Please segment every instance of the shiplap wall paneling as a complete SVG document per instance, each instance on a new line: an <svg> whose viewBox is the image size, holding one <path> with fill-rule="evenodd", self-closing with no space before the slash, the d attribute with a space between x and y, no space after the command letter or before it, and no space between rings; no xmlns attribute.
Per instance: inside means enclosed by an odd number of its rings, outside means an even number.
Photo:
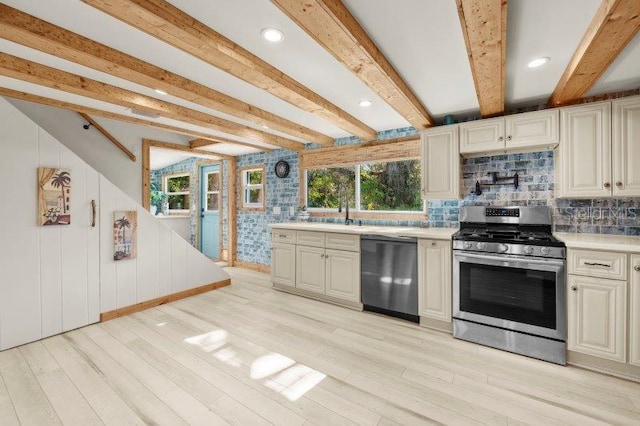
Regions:
<svg viewBox="0 0 640 426"><path fill-rule="evenodd" d="M40 267L40 233L36 225L37 205L38 126L10 105L2 98L0 104L0 115L4 124L0 127L0 142L3 153L0 157L0 178L3 183L2 204L0 211L0 227L2 231L0 249L0 270L2 274L0 281L0 350L41 338Z"/></svg>
<svg viewBox="0 0 640 426"><path fill-rule="evenodd" d="M159 291L159 297L165 296L171 294L172 272L171 247L173 232L168 227L160 226L159 229Z"/></svg>
<svg viewBox="0 0 640 426"><path fill-rule="evenodd" d="M137 296L137 265L140 254L136 258L117 261L113 261L113 232L110 239L111 245L111 265L115 265L116 269L117 285L116 293L117 297L117 308L133 305L140 301ZM114 211L126 211L137 210L137 204L120 190L116 188L116 203L111 209L111 213L107 220L103 221L102 225L113 230Z"/></svg>
<svg viewBox="0 0 640 426"><path fill-rule="evenodd" d="M144 209L137 209L138 228L137 267L137 301L151 300L159 297L159 254L160 250L159 245L160 222Z"/></svg>
<svg viewBox="0 0 640 426"><path fill-rule="evenodd" d="M41 337L48 337L62 332L62 267L61 236L64 226L50 226L39 229L40 266L41 308ZM46 132L39 128L38 135L39 164L48 167L60 167L60 144ZM32 226L37 222L35 216Z"/></svg>
<svg viewBox="0 0 640 426"><path fill-rule="evenodd" d="M100 298L101 312L107 312L117 309L117 273L113 258L113 233L112 222L114 207L116 204L116 187L107 180L104 176L100 176L100 198L99 202L100 220L99 228L100 234Z"/></svg>
<svg viewBox="0 0 640 426"><path fill-rule="evenodd" d="M71 225L61 228L61 237L62 309L62 331L68 331L98 321L98 317L89 318L89 295L96 296L95 288L89 291L89 285L99 285L99 269L89 271L88 262L89 243L96 243L95 239L88 239L90 233L98 233L97 229L91 229L91 212L90 197L99 196L99 183L97 179L98 173L60 143L60 163L61 167L70 169L72 178L71 199Z"/></svg>
<svg viewBox="0 0 640 426"><path fill-rule="evenodd" d="M172 279L171 284L171 293L179 292L187 289L187 251L189 244L181 237L175 233L172 233L171 252L171 275Z"/></svg>

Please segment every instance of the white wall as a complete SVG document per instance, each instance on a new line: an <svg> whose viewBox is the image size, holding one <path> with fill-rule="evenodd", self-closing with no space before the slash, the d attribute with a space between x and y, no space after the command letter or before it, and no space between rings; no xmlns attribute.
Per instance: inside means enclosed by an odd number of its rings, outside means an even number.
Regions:
<svg viewBox="0 0 640 426"><path fill-rule="evenodd" d="M100 313L128 306L173 293L228 279L229 275L154 217L139 204L4 99L0 98L0 180L4 183L0 208L0 349L6 349L97 321ZM37 221L37 201L38 197L37 168L42 167L71 168L71 225L40 227ZM136 210L138 217L138 256L134 259L113 261L113 214L120 210ZM96 200L98 205L97 227L91 227L91 200Z"/></svg>
<svg viewBox="0 0 640 426"><path fill-rule="evenodd" d="M190 230L191 218L189 217L168 217L157 217L164 225L171 229L183 238L189 243L191 239L191 228Z"/></svg>
<svg viewBox="0 0 640 426"><path fill-rule="evenodd" d="M166 132L158 129L126 123L99 117L92 117L119 141L137 156L137 162L133 162L121 151L96 130L92 126L89 130L82 129L86 122L77 113L57 108L14 99L5 98L14 106L55 138L66 146L138 203L142 202L142 160L141 147L143 138L188 145L189 137Z"/></svg>

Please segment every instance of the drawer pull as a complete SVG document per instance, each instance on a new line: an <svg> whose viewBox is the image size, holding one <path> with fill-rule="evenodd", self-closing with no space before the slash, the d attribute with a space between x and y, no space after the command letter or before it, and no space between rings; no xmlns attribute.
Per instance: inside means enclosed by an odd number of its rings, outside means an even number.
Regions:
<svg viewBox="0 0 640 426"><path fill-rule="evenodd" d="M284 234L279 234L279 237L281 238L285 238L288 236Z"/></svg>
<svg viewBox="0 0 640 426"><path fill-rule="evenodd" d="M585 265L590 266L598 266L602 267L611 268L611 266L610 264L606 264L594 262L584 262Z"/></svg>
<svg viewBox="0 0 640 426"><path fill-rule="evenodd" d="M639 272L640 272L640 265L635 265L634 267L634 271Z"/></svg>
<svg viewBox="0 0 640 426"><path fill-rule="evenodd" d="M572 286L571 289L572 291L576 291L579 289L575 286Z"/></svg>

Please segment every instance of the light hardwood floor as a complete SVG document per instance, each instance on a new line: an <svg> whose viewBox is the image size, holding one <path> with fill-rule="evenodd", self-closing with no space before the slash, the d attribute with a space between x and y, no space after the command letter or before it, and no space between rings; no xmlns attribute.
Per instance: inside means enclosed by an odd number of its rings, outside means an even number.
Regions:
<svg viewBox="0 0 640 426"><path fill-rule="evenodd" d="M0 425L19 424L156 424L321 425L366 424L370 425L465 424L513 425L518 424L640 424L640 385L572 367L563 367L475 345L401 321L326 304L271 290L267 275L231 268L232 286L0 353Z"/></svg>

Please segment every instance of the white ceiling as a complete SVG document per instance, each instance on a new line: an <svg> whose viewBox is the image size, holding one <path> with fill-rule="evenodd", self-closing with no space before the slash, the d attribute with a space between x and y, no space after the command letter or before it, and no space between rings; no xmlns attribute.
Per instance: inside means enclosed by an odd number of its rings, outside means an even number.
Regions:
<svg viewBox="0 0 640 426"><path fill-rule="evenodd" d="M179 151L152 147L150 150L150 170L158 170L180 162L187 159L195 157L193 155L185 152Z"/></svg>
<svg viewBox="0 0 640 426"><path fill-rule="evenodd" d="M456 7L455 0L342 0L426 107L437 119L446 114L461 115L478 115L478 104ZM169 0L172 4L229 38L378 131L408 126L408 122L387 105L372 91L270 2L266 0ZM77 0L1 0L10 6L119 50L332 137L348 136L346 132L265 92L121 22ZM508 10L506 108L539 104L549 97L602 0L510 0ZM254 127L263 131L259 126L174 97L157 95L154 90L0 39L1 51ZM640 84L640 36L637 36L592 89L588 95L638 88ZM132 114L125 108L7 78L0 77L1 86L128 115ZM259 36L264 27L278 27L286 36L282 43L270 45ZM225 154L236 155L255 151L250 148L220 143L208 149ZM200 127L160 118L159 122L237 140L241 139ZM548 56L552 59L546 66L533 70L525 65L537 56ZM372 99L373 105L365 110L357 105L360 99Z"/></svg>

